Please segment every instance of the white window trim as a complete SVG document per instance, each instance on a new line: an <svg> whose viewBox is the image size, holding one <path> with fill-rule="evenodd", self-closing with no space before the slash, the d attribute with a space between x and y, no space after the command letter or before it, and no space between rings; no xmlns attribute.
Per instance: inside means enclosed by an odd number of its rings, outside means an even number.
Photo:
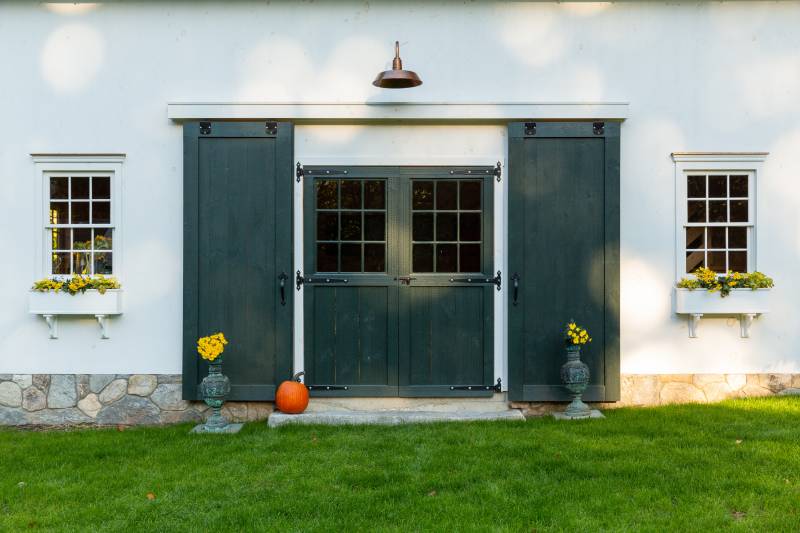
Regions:
<svg viewBox="0 0 800 533"><path fill-rule="evenodd" d="M749 191L751 199L749 209L751 231L748 249L748 271L757 270L757 239L758 225L757 216L759 209L760 196L758 192L763 172L763 164L769 152L675 152L671 154L675 167L674 172L675 186L675 277L676 281L686 276L685 269L686 262L685 253L685 228L687 216L687 193L686 174L693 172L709 172L746 173L750 175Z"/></svg>
<svg viewBox="0 0 800 533"><path fill-rule="evenodd" d="M35 218L34 225L35 261L34 270L37 279L51 276L50 256L46 251L49 247L47 235L49 196L46 184L52 174L61 172L78 173L101 173L109 175L111 179L111 219L114 226L113 265L113 276L121 280L123 272L123 234L124 230L122 206L123 169L126 154L54 154L32 153L31 156L34 163L35 195L35 205L33 211Z"/></svg>

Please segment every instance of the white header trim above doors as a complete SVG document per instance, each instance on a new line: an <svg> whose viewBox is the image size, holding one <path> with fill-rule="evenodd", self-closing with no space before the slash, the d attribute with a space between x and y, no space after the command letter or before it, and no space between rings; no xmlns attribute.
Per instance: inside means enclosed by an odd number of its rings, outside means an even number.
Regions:
<svg viewBox="0 0 800 533"><path fill-rule="evenodd" d="M210 102L172 102L167 105L168 118L175 121L205 119L257 119L290 120L297 122L340 121L348 122L397 120L440 121L507 121L531 119L546 120L576 120L580 119L621 120L628 118L628 102L622 102L518 102L482 103L390 102L326 103L288 102L284 103Z"/></svg>

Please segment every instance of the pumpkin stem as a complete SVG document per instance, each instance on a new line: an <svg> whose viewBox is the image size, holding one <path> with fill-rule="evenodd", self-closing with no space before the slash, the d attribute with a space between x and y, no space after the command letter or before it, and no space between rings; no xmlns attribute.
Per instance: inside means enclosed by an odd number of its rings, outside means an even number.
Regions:
<svg viewBox="0 0 800 533"><path fill-rule="evenodd" d="M302 371L295 374L294 375L292 379L292 380L297 382L301 382L301 375L302 377L305 373Z"/></svg>

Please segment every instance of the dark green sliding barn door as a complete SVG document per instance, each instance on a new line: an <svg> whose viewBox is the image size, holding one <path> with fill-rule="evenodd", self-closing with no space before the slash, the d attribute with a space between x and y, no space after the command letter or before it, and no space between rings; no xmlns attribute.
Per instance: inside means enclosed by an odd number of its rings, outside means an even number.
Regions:
<svg viewBox="0 0 800 533"><path fill-rule="evenodd" d="M589 329L594 341L582 351L582 359L590 366L591 380L583 399L594 401L614 401L619 399L619 123L514 123L509 126L509 279L508 283L509 335L509 368L510 400L551 401L566 400L567 396L559 378L559 369L565 360L562 335L564 324L572 318Z"/></svg>
<svg viewBox="0 0 800 533"><path fill-rule="evenodd" d="M304 171L305 251L304 255L305 355L306 382L314 395L405 396L490 395L493 382L493 317L492 230L492 168L479 167L464 169L421 167L305 167Z"/></svg>
<svg viewBox="0 0 800 533"><path fill-rule="evenodd" d="M198 399L198 384L207 372L207 366L196 354L196 338L222 330L229 342L224 355L224 373L231 379L231 400L269 400L274 398L276 384L290 376L292 368L292 248L293 126L288 123L246 123L200 122L184 125L184 370L183 374L184 398Z"/></svg>

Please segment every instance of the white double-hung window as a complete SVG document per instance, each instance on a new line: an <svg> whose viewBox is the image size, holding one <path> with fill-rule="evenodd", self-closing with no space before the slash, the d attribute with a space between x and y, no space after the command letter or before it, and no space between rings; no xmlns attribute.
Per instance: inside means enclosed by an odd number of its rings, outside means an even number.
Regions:
<svg viewBox="0 0 800 533"><path fill-rule="evenodd" d="M674 153L676 188L676 242L677 276L681 277L703 266L721 274L728 271L745 272L756 270L756 191L766 153Z"/></svg>
<svg viewBox="0 0 800 533"><path fill-rule="evenodd" d="M39 253L40 276L88 275L118 275L121 255L120 207L122 155L60 155L34 154L37 184L37 194L41 207L39 214L41 242Z"/></svg>

